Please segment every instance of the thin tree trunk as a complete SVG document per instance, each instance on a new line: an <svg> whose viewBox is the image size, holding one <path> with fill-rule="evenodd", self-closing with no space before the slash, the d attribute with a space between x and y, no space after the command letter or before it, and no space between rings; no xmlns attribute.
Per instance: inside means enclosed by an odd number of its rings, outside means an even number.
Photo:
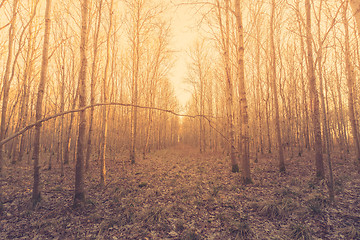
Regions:
<svg viewBox="0 0 360 240"><path fill-rule="evenodd" d="M159 39L160 43L157 53L155 63L151 80L150 84L151 84L149 92L149 106L151 107L154 105L156 97L157 88L158 74L158 70L160 62L161 48L162 46L161 41L164 39ZM148 113L148 124L146 132L146 138L144 147L143 152L143 159L147 158L146 157L146 154L149 150L150 135L151 133L153 118L153 112L149 108Z"/></svg>
<svg viewBox="0 0 360 240"><path fill-rule="evenodd" d="M337 68L335 68L336 89L337 91L339 107L338 116L338 129L340 138L341 158L344 157L346 158L345 152L349 152L348 146L346 130L343 107L343 103L341 89L341 80L339 76L339 72ZM338 54L335 48L335 56L334 60L335 62L335 66L339 65L338 64ZM336 41L336 32L334 32L334 45Z"/></svg>
<svg viewBox="0 0 360 240"><path fill-rule="evenodd" d="M219 1L217 1L218 17L220 25L221 33L221 37L223 50L223 54L225 66L226 82L226 94L227 92L226 101L226 105L228 125L229 139L229 146L230 156L232 168L232 172L239 172L239 167L236 158L235 142L234 135L233 112L233 86L231 74L230 60L229 51L230 51L229 44L229 37L230 39L229 30L230 26L229 25L229 4L230 6L229 0L225 0L225 13L226 17L225 24L225 30L222 22L221 9Z"/></svg>
<svg viewBox="0 0 360 240"><path fill-rule="evenodd" d="M101 165L100 184L101 186L105 186L106 180L106 164L105 159L106 155L107 137L107 113L107 106L104 106L102 110L102 122L103 126L102 131L101 152L100 161ZM112 27L112 23L113 19L112 20L113 10L113 0L111 0L110 5L109 13L110 17L110 21L109 26L107 37L107 52L105 68L104 76L103 81L103 100L105 103L108 101L107 90L108 74L110 62L110 40Z"/></svg>
<svg viewBox="0 0 360 240"><path fill-rule="evenodd" d="M98 64L97 58L98 60L98 47L99 49L98 43L100 27L102 11L102 6L103 0L101 0L97 3L99 4L98 9L98 13L97 24L95 30L94 36L93 59L91 73L91 84L90 97L90 101L91 105L95 104L95 94L96 76L97 62ZM87 145L86 160L86 171L88 171L90 166L90 158L92 150L93 142L92 144L93 138L93 130L94 112L94 108L90 108L90 115L89 128Z"/></svg>
<svg viewBox="0 0 360 240"><path fill-rule="evenodd" d="M356 121L355 107L354 100L355 99L354 92L354 82L355 78L354 75L354 71L350 58L351 54L350 51L349 30L348 22L346 14L347 8L347 6L345 6L343 11L344 11L343 17L345 32L345 59L346 67L347 81L348 91L349 89L348 97L349 115L351 124L353 139L354 141L357 160L360 161L360 144L358 134L358 129Z"/></svg>
<svg viewBox="0 0 360 240"><path fill-rule="evenodd" d="M2 92L3 96L2 107L1 117L0 134L0 140L3 140L5 138L6 118L7 109L9 98L10 83L9 80L11 67L13 56L13 46L15 34L16 18L18 9L17 8L18 3L19 1L18 0L14 0L13 3L12 16L12 20L9 29L8 55L6 63L5 71L3 81L3 85ZM0 175L1 175L3 171L4 159L3 146L0 146Z"/></svg>
<svg viewBox="0 0 360 240"><path fill-rule="evenodd" d="M275 19L275 13L276 5L275 0L272 0L272 7L270 25L270 35L271 47L271 57L272 79L271 83L273 94L275 110L275 128L278 145L279 163L279 171L281 172L285 172L285 165L283 149L282 143L281 132L280 122L279 111L279 107L277 90L276 77L277 79L276 68L276 62L275 41L275 22L274 17Z"/></svg>
<svg viewBox="0 0 360 240"><path fill-rule="evenodd" d="M322 54L322 50L321 29L321 15L322 5L323 1L321 0L319 9L318 30L318 42L319 46L318 55L318 69L319 73L320 89L320 94L322 110L323 118L323 132L325 139L325 146L327 158L327 160L329 168L329 180L328 185L329 193L329 197L331 201L334 201L334 185L333 174L331 157L330 150L330 134L328 125L326 112L325 99L323 87L322 61L323 57Z"/></svg>
<svg viewBox="0 0 360 240"><path fill-rule="evenodd" d="M244 37L242 19L242 15L240 7L240 0L235 0L235 12L237 24L238 42L238 60L239 82L239 96L240 100L241 120L241 148L242 146L241 152L242 180L244 184L252 183L251 175L250 170L250 154L249 149L250 141L249 132L248 113L248 109L246 92L245 79L244 56Z"/></svg>
<svg viewBox="0 0 360 240"><path fill-rule="evenodd" d="M84 154L85 140L86 122L86 118L85 109L79 113L79 125L77 145L76 167L75 174L75 187L74 206L82 206L85 202L85 195L84 172ZM79 80L78 84L79 88L79 108L85 107L86 103L86 80L87 64L87 38L88 28L87 24L88 16L88 0L83 0L81 3L81 14L82 18L81 23L81 39L80 48L81 66L79 76Z"/></svg>
<svg viewBox="0 0 360 240"><path fill-rule="evenodd" d="M42 64L40 80L39 84L38 91L36 106L36 121L42 120L42 110L45 87L47 79L48 63L49 57L48 59L49 42L51 23L50 17L51 9L51 0L46 0L45 21L45 29L43 50L42 57ZM33 207L40 201L40 192L41 194L40 185L40 173L39 158L41 126L42 124L40 123L35 126L34 147L33 145L34 153L33 151L34 171L34 179L32 197Z"/></svg>
<svg viewBox="0 0 360 240"><path fill-rule="evenodd" d="M306 38L308 53L307 51L308 65L309 88L312 105L312 113L313 129L315 140L315 156L316 174L318 178L323 179L325 174L324 169L322 151L322 141L320 120L319 101L317 88L316 83L314 65L312 45L311 20L311 9L310 0L305 0L306 16Z"/></svg>
<svg viewBox="0 0 360 240"><path fill-rule="evenodd" d="M60 161L61 167L61 171L60 175L63 176L64 176L64 169L63 152L63 148L64 130L64 116L62 116L60 120L60 124L61 132L59 137L58 152L58 161ZM60 112L63 112L65 108L65 95L64 97L65 91L65 74L64 67L63 65L61 70L62 72L61 87L60 92L61 90L60 97Z"/></svg>
<svg viewBox="0 0 360 240"><path fill-rule="evenodd" d="M137 106L138 102L138 87L139 75L140 55L139 57L140 51L140 9L137 9L136 8L137 14L134 19L135 23L134 35L132 41L133 47L132 45L133 50L132 83L132 104ZM136 148L137 126L137 113L138 109L136 107L132 107L131 112L131 133L130 156L130 160L132 164L135 164L136 159ZM136 6L138 8L141 6Z"/></svg>
<svg viewBox="0 0 360 240"><path fill-rule="evenodd" d="M262 78L261 71L261 64L260 60L261 56L261 46L260 42L261 32L260 33L261 27L259 22L256 26L256 38L259 39L256 43L256 58L255 56L256 66L257 81L256 83L255 90L257 97L257 102L258 107L257 111L258 129L258 148L260 148L261 155L262 154L264 153L263 148L264 150L263 141L263 131L262 120L263 122L262 115L262 108L261 110L262 105L263 93L261 85ZM260 6L259 12L261 11L261 7ZM258 151L259 149L257 149L257 153ZM257 20L260 21L260 19ZM256 160L257 162L257 157Z"/></svg>
<svg viewBox="0 0 360 240"><path fill-rule="evenodd" d="M300 69L301 89L302 97L303 112L302 121L304 130L303 131L303 138L304 144L306 149L310 149L310 144L309 123L309 116L308 105L306 89L304 77L304 65L303 63L304 61L303 58L307 64L307 59L304 58L306 57L305 44L303 39L302 24L302 16L298 13L297 17L300 36L300 50L301 52ZM297 2L297 11L300 12L300 9L299 2Z"/></svg>

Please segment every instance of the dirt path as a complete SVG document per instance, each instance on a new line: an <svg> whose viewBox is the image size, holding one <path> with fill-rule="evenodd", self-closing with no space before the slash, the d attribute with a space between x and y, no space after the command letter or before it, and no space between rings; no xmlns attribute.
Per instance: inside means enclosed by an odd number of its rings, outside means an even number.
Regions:
<svg viewBox="0 0 360 240"><path fill-rule="evenodd" d="M79 210L72 209L74 175L73 168L67 165L65 177L61 179L57 164L51 171L42 171L43 190L42 201L35 211L30 210L28 204L31 197L31 185L32 173L31 168L25 164L7 166L7 177L1 179L4 198L3 209L0 222L0 239L193 239L291 239L310 236L316 239L360 239L360 177L351 165L352 160L337 160L335 165L337 200L333 207L328 201L325 182L318 182L313 179L313 165L309 154L287 160L287 174L281 175L276 171L277 162L270 155L262 156L257 163L252 164L254 185L241 186L239 175L230 173L229 159L223 155L210 153L200 154L197 150L187 146L180 145L174 148L153 152L145 159L139 159L135 166L128 163L127 153L107 159L108 181L104 190L98 187L98 166L94 166L87 179L88 199L85 209Z"/></svg>

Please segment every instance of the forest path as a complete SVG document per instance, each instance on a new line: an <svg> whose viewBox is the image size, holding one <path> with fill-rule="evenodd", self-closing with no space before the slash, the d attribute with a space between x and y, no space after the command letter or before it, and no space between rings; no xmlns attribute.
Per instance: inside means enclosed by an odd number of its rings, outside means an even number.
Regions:
<svg viewBox="0 0 360 240"><path fill-rule="evenodd" d="M336 180L337 203L334 207L328 203L326 182L316 182L313 177L314 170L310 152L300 157L287 158L287 174L279 174L276 167L278 162L270 155L261 156L258 163L252 163L253 184L246 186L240 184L240 174L233 174L230 170L230 160L226 156L209 152L200 154L198 150L190 146L180 145L170 148L152 152L145 159L139 158L136 164L130 164L127 152L107 158L107 183L104 189L99 187L99 165L94 163L86 181L88 196L86 207L81 210L72 209L74 176L73 165L66 166L65 177L61 178L58 164L54 163L53 170L42 170L42 201L35 211L30 210L32 168L24 162L19 165L7 165L7 178L0 179L4 195L3 214L0 218L0 239L36 238L41 239L102 239L233 239L237 237L241 239L268 239L272 238L289 239L289 234L306 233L321 239L349 239L350 234L360 234L360 177L352 166L352 159L345 160L337 158L334 165ZM46 160L46 154L41 160Z"/></svg>

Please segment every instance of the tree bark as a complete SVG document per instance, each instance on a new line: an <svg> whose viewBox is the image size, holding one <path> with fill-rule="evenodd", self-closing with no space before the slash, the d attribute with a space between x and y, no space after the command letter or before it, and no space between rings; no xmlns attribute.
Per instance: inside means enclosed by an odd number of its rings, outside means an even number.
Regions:
<svg viewBox="0 0 360 240"><path fill-rule="evenodd" d="M100 159L101 166L100 173L100 184L101 186L105 186L106 180L106 163L105 159L106 155L107 137L107 106L104 106L102 110L102 122L103 126L102 131L101 152ZM108 99L107 93L108 89L107 88L108 76L110 61L110 39L111 35L112 25L113 17L112 19L113 11L113 0L111 0L110 5L109 13L110 17L110 21L109 26L107 37L107 52L105 68L103 82L103 102L107 103Z"/></svg>
<svg viewBox="0 0 360 240"><path fill-rule="evenodd" d="M84 156L85 138L86 122L86 118L85 109L79 113L79 125L77 145L76 165L75 174L75 187L74 206L82 206L85 202L85 196L84 173ZM80 48L81 66L80 70L78 83L79 89L79 107L81 108L86 106L86 93L87 53L87 44L88 22L87 24L88 16L88 0L83 0L81 3L81 17L82 15L81 24L81 39Z"/></svg>
<svg viewBox="0 0 360 240"><path fill-rule="evenodd" d="M90 104L93 105L95 104L95 91L96 79L96 75L98 60L98 50L99 48L98 43L99 35L101 20L102 6L103 0L98 1L98 15L97 22L94 35L93 59L91 73L90 100ZM93 138L93 130L94 112L94 108L91 108L90 111L89 128L87 145L86 160L86 171L88 171L90 166L90 158L92 150L93 142L92 144Z"/></svg>
<svg viewBox="0 0 360 240"><path fill-rule="evenodd" d="M276 5L275 0L272 0L272 6L270 22L270 27L271 55L271 64L272 72L271 81L271 85L273 93L275 112L275 126L276 136L278 144L279 164L279 171L281 172L285 172L285 165L283 149L282 143L281 132L280 120L279 113L279 105L276 80L277 76L276 71L276 62L275 41L275 19L274 21L275 15Z"/></svg>
<svg viewBox="0 0 360 240"><path fill-rule="evenodd" d="M238 60L239 82L239 92L241 116L241 160L242 180L245 185L252 182L250 170L250 154L249 150L250 140L249 133L248 112L247 97L246 93L245 78L244 55L244 35L243 30L242 15L240 5L240 0L235 0L235 13L237 25L238 43Z"/></svg>
<svg viewBox="0 0 360 240"><path fill-rule="evenodd" d="M16 18L18 9L17 8L17 7L19 0L15 0L13 1L12 12L12 20L9 29L8 55L6 63L4 76L3 81L3 87L2 89L3 93L2 110L1 115L0 136L0 140L3 140L5 138L6 118L7 109L9 98L10 82L9 82L11 66L13 57L13 46L15 34ZM4 159L3 146L0 146L0 175L1 175L3 171Z"/></svg>
<svg viewBox="0 0 360 240"><path fill-rule="evenodd" d="M354 79L355 81L354 71L350 58L351 54L350 50L349 31L348 21L347 18L346 13L347 9L347 5L345 5L343 11L343 22L345 30L345 60L346 66L347 82L348 90L349 90L348 94L348 98L349 116L351 124L353 139L354 141L357 160L360 161L360 145L358 133L358 129L356 120L355 107L354 98L355 100L354 91ZM352 2L354 1L349 1Z"/></svg>
<svg viewBox="0 0 360 240"><path fill-rule="evenodd" d="M229 150L232 168L232 172L239 172L239 167L236 158L236 154L234 133L233 112L233 84L231 74L230 55L229 51L230 51L229 41L230 36L229 31L230 26L229 25L229 10L230 5L229 0L225 0L225 31L222 21L221 10L222 8L219 1L217 1L218 18L220 26L221 34L221 41L223 52L224 63L225 67L226 87L226 94L227 92L226 101L226 106L228 126L229 142Z"/></svg>
<svg viewBox="0 0 360 240"><path fill-rule="evenodd" d="M40 82L39 82L37 98L36 107L36 121L42 120L42 112L43 100L47 78L48 64L49 56L48 58L49 44L51 21L50 17L51 11L51 0L46 0L45 21L45 29L42 59ZM32 197L33 207L40 201L40 192L41 194L40 185L40 171L39 160L40 140L41 128L42 124L40 123L35 126L35 131L33 151L34 171L34 179Z"/></svg>
<svg viewBox="0 0 360 240"><path fill-rule="evenodd" d="M137 106L138 102L138 86L139 76L140 54L140 36L141 24L140 19L141 9L141 3L137 3L135 0L136 4L135 9L136 12L134 18L134 27L133 31L134 31L132 39L133 62L132 71L132 104ZM130 155L130 160L132 164L135 164L136 159L136 148L137 126L137 112L138 112L136 107L132 107L131 112L131 132Z"/></svg>
<svg viewBox="0 0 360 240"><path fill-rule="evenodd" d="M316 174L318 178L323 179L325 175L323 162L322 147L322 141L320 120L319 101L317 86L315 76L314 64L313 55L311 25L311 9L310 0L305 0L306 18L306 38L307 48L308 68L309 88L312 105L312 113L313 129L315 140L315 156Z"/></svg>

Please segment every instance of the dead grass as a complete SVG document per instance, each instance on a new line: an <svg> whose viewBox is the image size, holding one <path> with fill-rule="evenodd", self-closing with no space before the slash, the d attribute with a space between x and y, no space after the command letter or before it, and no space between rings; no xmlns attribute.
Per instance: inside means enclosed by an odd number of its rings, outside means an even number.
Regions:
<svg viewBox="0 0 360 240"><path fill-rule="evenodd" d="M360 239L360 228L353 225L352 225L348 227L343 230L343 232L346 237L346 239L357 240L355 239Z"/></svg>
<svg viewBox="0 0 360 240"><path fill-rule="evenodd" d="M327 186L313 177L314 169L310 153L304 152L302 156L287 160L287 174L278 174L277 163L271 154L258 155L258 163L252 163L253 184L245 185L241 184L241 173L231 173L231 165L223 155L210 153L199 154L197 150L186 146L181 146L148 154L145 160L141 159L134 165L122 160L127 158L121 154L113 159L107 159L108 175L107 187L102 189L98 185L98 164L94 161L86 182L88 200L84 209L72 209L74 174L74 165L66 166L65 176L61 179L59 167L55 161L52 170L42 172L43 190L43 199L35 211L28 208L31 197L32 175L32 166L27 166L25 162L20 166L8 164L6 170L9 174L0 181L3 192L2 214L0 220L0 239L36 238L41 239L63 238L69 239L136 239L270 239L308 239L359 239L360 220L354 216L360 216L359 196L360 184L360 177L351 164L352 160L334 159L335 183L337 188L336 205L330 205L327 199Z"/></svg>
<svg viewBox="0 0 360 240"><path fill-rule="evenodd" d="M290 227L290 235L292 239L301 240L309 240L313 239L310 231L308 228L308 227L303 224L292 224Z"/></svg>

